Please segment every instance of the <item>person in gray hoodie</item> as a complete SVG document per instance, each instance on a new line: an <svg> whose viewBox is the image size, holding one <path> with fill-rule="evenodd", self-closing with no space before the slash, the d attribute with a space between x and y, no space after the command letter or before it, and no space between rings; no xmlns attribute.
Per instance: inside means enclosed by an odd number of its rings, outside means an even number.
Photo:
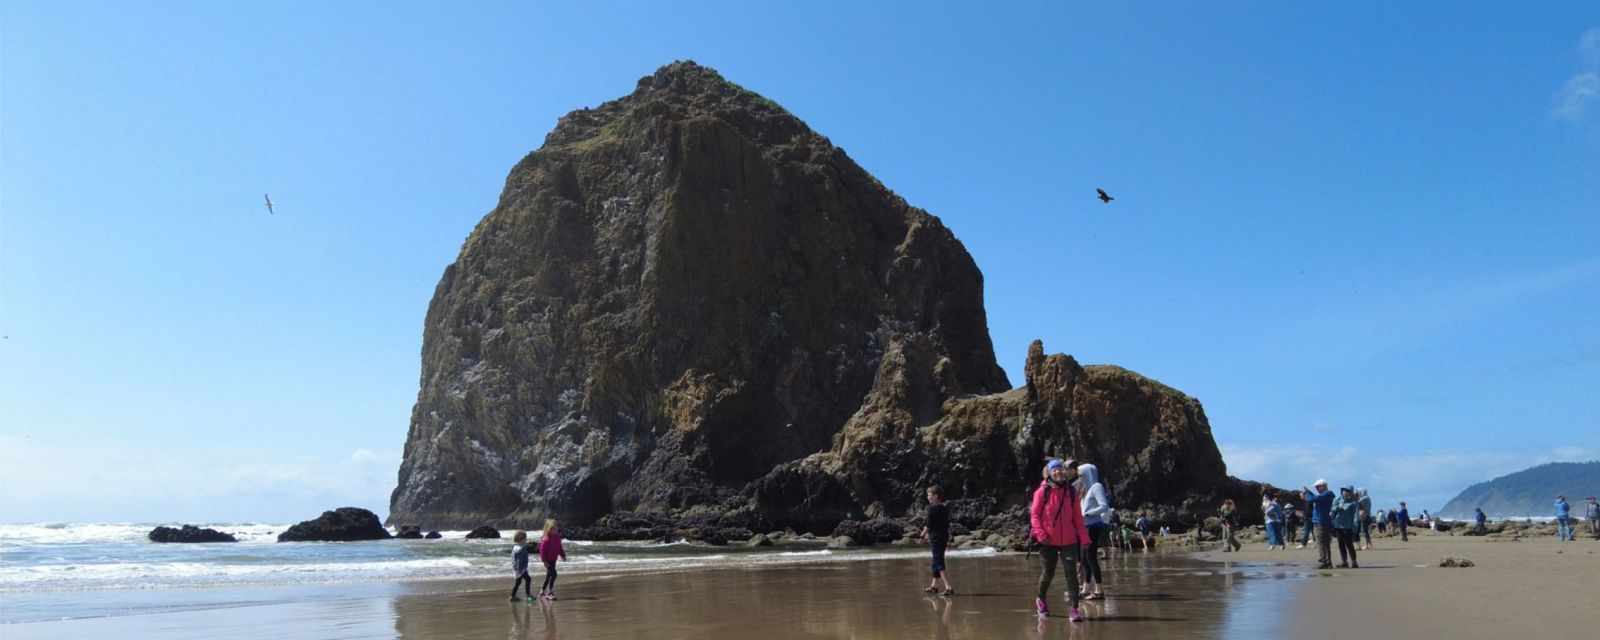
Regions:
<svg viewBox="0 0 1600 640"><path fill-rule="evenodd" d="M1109 519L1112 509L1097 467L1092 464L1084 463L1077 468L1083 489L1081 502L1083 519L1091 541L1081 557L1084 578L1083 589L1086 599L1104 599L1102 571L1098 554L1100 548L1104 545L1109 529Z"/></svg>

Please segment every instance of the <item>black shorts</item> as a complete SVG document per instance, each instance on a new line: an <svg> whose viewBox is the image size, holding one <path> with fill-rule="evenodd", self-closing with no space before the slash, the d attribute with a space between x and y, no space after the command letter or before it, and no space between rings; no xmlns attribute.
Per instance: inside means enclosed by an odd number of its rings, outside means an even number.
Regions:
<svg viewBox="0 0 1600 640"><path fill-rule="evenodd" d="M938 538L930 538L931 566L931 571L934 576L942 574L945 570L945 556L947 540Z"/></svg>

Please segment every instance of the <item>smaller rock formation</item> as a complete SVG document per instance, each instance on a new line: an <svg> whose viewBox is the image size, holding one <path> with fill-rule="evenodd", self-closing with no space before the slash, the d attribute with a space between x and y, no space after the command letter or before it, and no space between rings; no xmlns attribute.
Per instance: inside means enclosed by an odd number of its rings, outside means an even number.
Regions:
<svg viewBox="0 0 1600 640"><path fill-rule="evenodd" d="M423 535L419 526L415 525L402 525L398 527L398 531L394 536L398 539L422 539Z"/></svg>
<svg viewBox="0 0 1600 640"><path fill-rule="evenodd" d="M301 522L289 528L278 536L278 542L307 541L350 541L391 539L391 535L383 526L375 514L368 510L352 507L343 507L332 511L325 511L318 518Z"/></svg>
<svg viewBox="0 0 1600 640"><path fill-rule="evenodd" d="M1443 558L1439 563L1439 567L1450 568L1463 568L1475 566L1475 563L1468 559L1464 558L1451 556Z"/></svg>
<svg viewBox="0 0 1600 640"><path fill-rule="evenodd" d="M180 528L159 526L148 533L148 538L151 542L162 543L201 543L224 542L238 542L233 535L208 528L201 528L191 525L184 525Z"/></svg>
<svg viewBox="0 0 1600 640"><path fill-rule="evenodd" d="M429 531L424 537L427 539L438 539L443 538L439 531Z"/></svg>
<svg viewBox="0 0 1600 640"><path fill-rule="evenodd" d="M471 530L465 537L468 539L497 539L501 538L500 532L494 527L487 525L483 525Z"/></svg>

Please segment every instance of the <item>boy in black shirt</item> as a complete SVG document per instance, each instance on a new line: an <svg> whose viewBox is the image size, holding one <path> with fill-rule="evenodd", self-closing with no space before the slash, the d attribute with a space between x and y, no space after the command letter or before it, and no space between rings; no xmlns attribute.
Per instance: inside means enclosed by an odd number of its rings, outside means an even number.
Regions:
<svg viewBox="0 0 1600 640"><path fill-rule="evenodd" d="M932 559L931 565L932 577L925 591L929 593L938 593L938 585L942 580L943 586L942 594L946 596L954 595L955 591L948 580L945 564L945 551L949 538L949 520L948 509L945 505L942 488L936 485L927 488L928 507L926 521L921 537L929 542Z"/></svg>

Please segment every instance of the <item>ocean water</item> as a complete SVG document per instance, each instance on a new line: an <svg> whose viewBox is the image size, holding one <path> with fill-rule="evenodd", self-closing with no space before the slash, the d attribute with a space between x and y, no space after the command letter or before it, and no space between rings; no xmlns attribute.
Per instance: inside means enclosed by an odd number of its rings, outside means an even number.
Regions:
<svg viewBox="0 0 1600 640"><path fill-rule="evenodd" d="M149 542L146 536L155 523L40 523L0 525L0 624L124 615L257 603L260 599L291 599L314 589L349 592L349 584L368 590L391 584L511 576L511 540L465 540L465 531L448 531L439 540L395 540L335 543L275 541L287 524L213 523L198 525L234 534L239 543L163 544ZM561 566L563 574L618 573L718 566L918 557L927 552L920 547L829 549L821 542L795 542L759 549L733 545L717 547L693 543L601 542L566 540L569 561ZM993 555L993 549L951 551L952 556Z"/></svg>

